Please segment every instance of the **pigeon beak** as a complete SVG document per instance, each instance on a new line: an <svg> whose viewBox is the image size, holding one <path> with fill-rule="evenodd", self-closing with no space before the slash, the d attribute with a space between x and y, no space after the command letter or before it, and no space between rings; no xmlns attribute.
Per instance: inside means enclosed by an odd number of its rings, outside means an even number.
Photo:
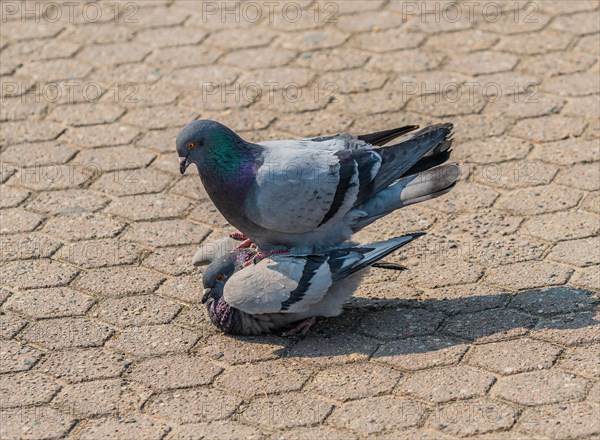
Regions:
<svg viewBox="0 0 600 440"><path fill-rule="evenodd" d="M210 295L211 291L211 289L209 288L205 288L203 294L201 301L202 304L206 303Z"/></svg>
<svg viewBox="0 0 600 440"><path fill-rule="evenodd" d="M180 171L181 174L183 175L185 172L189 164L187 161L187 156L183 156L185 157L179 157Z"/></svg>

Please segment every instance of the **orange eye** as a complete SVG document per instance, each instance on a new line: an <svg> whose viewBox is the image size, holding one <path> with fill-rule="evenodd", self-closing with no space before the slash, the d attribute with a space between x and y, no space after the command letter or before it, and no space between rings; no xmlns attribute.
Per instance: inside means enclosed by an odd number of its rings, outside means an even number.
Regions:
<svg viewBox="0 0 600 440"><path fill-rule="evenodd" d="M193 149L196 145L194 142L188 142L186 145L186 146L189 150Z"/></svg>
<svg viewBox="0 0 600 440"><path fill-rule="evenodd" d="M221 280L225 279L225 274L223 273L219 273L216 278L217 281L223 281Z"/></svg>

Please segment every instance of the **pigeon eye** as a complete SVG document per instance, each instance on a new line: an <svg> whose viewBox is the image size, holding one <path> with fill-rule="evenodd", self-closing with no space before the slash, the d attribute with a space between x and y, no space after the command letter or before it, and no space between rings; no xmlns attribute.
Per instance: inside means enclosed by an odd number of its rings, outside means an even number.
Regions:
<svg viewBox="0 0 600 440"><path fill-rule="evenodd" d="M221 280L225 279L225 274L223 273L219 273L216 278L217 281L223 281Z"/></svg>
<svg viewBox="0 0 600 440"><path fill-rule="evenodd" d="M186 145L186 146L189 150L193 149L196 145L194 142L188 142Z"/></svg>

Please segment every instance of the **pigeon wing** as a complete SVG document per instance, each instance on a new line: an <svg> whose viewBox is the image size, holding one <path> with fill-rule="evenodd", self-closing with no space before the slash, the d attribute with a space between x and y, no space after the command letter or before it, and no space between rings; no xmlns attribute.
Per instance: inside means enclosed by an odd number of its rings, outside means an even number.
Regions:
<svg viewBox="0 0 600 440"><path fill-rule="evenodd" d="M247 267L235 273L227 282L224 289L224 299L230 306L250 314L279 313L303 313L313 304L322 300L332 285L332 277L327 256L319 255L304 257L282 256L278 255L263 259L259 263Z"/></svg>
<svg viewBox="0 0 600 440"><path fill-rule="evenodd" d="M342 218L356 203L360 190L371 182L376 176L382 161L381 155L368 148L334 151L310 149L265 148L263 152L263 162L257 172L254 184L246 201L245 210L247 218L263 228L284 233L303 233L310 232L325 223Z"/></svg>

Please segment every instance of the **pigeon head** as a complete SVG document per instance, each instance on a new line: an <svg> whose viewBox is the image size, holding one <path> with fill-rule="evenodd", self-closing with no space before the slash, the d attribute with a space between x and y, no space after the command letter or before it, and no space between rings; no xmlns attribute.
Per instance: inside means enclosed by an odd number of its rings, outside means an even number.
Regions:
<svg viewBox="0 0 600 440"><path fill-rule="evenodd" d="M229 252L224 255L213 260L205 269L202 274L203 280L204 294L202 299L202 303L206 303L211 297L215 302L222 298L224 286L228 280L234 273L243 268L243 264L255 255L256 251L246 248Z"/></svg>
<svg viewBox="0 0 600 440"><path fill-rule="evenodd" d="M176 147L179 158L180 168L181 174L184 174L188 166L192 163L196 164L199 169L201 164L208 158L216 158L226 156L226 152L241 141L244 142L233 131L224 125L212 120L195 120L186 125L179 133L176 139Z"/></svg>

